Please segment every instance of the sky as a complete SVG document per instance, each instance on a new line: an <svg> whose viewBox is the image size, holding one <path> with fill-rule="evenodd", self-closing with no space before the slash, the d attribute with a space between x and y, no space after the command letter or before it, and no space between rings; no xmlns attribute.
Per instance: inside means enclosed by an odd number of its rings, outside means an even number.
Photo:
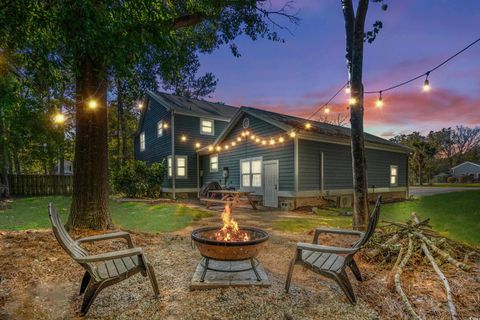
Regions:
<svg viewBox="0 0 480 320"><path fill-rule="evenodd" d="M340 0L295 0L293 5L300 20L297 26L277 19L291 31L276 29L285 40L284 44L263 39L254 41L242 36L235 40L241 54L240 58L234 57L228 47L223 47L210 54L201 56L201 72L213 72L219 81L215 91L206 100L238 106L250 106L297 116L307 117L318 107L326 102L347 80L345 57L345 34ZM373 44L365 43L363 80L366 91L384 88L423 73L480 37L480 0L387 0L388 10L383 12L378 4L371 2L367 18L366 30L377 20L383 21L383 27ZM429 78L432 90L428 93L422 92L423 78L406 86L383 94L384 106L380 109L374 107L375 96L367 96L365 110L365 131L387 138L417 130L423 133L457 125L480 126L480 42L432 74ZM342 92L332 103L330 117L347 113L348 96ZM275 0L274 5L280 5L284 0Z"/></svg>

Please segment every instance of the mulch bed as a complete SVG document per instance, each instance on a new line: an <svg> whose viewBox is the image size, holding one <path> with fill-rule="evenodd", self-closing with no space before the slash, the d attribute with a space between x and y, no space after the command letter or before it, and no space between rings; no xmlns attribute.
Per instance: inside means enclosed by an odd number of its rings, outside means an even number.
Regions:
<svg viewBox="0 0 480 320"><path fill-rule="evenodd" d="M308 241L312 236L308 234L293 235L274 232L259 257L272 282L271 288L234 288L203 291L189 291L190 280L201 255L192 248L188 230L175 233L153 234L133 233L135 245L143 247L156 272L161 294L160 299L154 299L148 279L138 275L101 292L86 318L93 319L299 319L401 319L406 318L400 301L394 292L387 289L387 278L390 267L367 262L360 258L359 265L367 281L360 283L350 277L359 301L355 307L348 304L340 289L332 282L300 267L296 267L290 294L285 294L283 289L288 263L292 256L296 241ZM0 232L0 319L57 319L76 318L81 301L78 291L83 271L59 246L50 231L23 231L19 232ZM433 271L426 265L413 272L405 271L403 278L404 289L420 316L427 319L448 319L449 315L444 303L445 294ZM463 319L480 316L480 274L476 271L468 273L446 268L444 270L451 284L459 315ZM87 246L91 253L125 248L125 244L119 240ZM77 232L74 237L94 234Z"/></svg>

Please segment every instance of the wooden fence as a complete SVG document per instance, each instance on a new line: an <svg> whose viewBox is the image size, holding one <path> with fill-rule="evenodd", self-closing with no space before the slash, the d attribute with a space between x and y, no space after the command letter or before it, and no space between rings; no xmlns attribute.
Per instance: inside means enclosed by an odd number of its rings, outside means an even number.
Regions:
<svg viewBox="0 0 480 320"><path fill-rule="evenodd" d="M69 175L9 175L9 186L11 195L51 195L72 194L73 176Z"/></svg>

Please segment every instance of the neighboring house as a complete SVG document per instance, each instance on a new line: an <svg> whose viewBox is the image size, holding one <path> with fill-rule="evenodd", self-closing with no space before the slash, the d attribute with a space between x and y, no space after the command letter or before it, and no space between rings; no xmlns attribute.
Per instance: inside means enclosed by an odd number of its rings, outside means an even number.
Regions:
<svg viewBox="0 0 480 320"><path fill-rule="evenodd" d="M135 158L152 162L167 159L174 153L177 157L177 176L173 177L170 165L163 190L169 192L197 192L204 183L217 180L221 185L255 192L265 206L276 207L283 206L294 208L306 205L319 205L329 198L344 206L351 204L352 188L352 170L350 146L350 129L313 121L309 121L310 129L305 127L308 120L248 107L239 108L164 94L150 93L146 109L142 114L135 140ZM387 198L405 198L407 194L407 172L409 149L373 135L365 134L369 192L381 193ZM215 131L208 137L201 133L202 119L214 120ZM159 121L168 121L169 126L160 136L154 132ZM198 142L202 145L198 149L194 144ZM181 140L184 134L187 141Z"/></svg>
<svg viewBox="0 0 480 320"><path fill-rule="evenodd" d="M480 179L480 164L468 161L451 168L452 176L457 177L473 175L474 179Z"/></svg>
<svg viewBox="0 0 480 320"><path fill-rule="evenodd" d="M64 175L73 175L73 162L68 160L64 160ZM56 175L60 175L61 174L60 170L61 164L61 160L58 160L57 164L54 166L52 174Z"/></svg>

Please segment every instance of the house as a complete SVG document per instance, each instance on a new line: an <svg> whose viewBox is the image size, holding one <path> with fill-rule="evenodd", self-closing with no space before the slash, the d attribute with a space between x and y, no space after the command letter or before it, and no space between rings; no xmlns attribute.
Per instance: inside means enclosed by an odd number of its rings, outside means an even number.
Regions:
<svg viewBox="0 0 480 320"><path fill-rule="evenodd" d="M473 175L474 180L475 179L480 179L480 163L470 162L472 161L466 161L456 166L451 168L452 177L453 176L458 178L462 176L468 176Z"/></svg>
<svg viewBox="0 0 480 320"><path fill-rule="evenodd" d="M73 162L68 160L63 160L64 172L63 174L66 175L73 175ZM61 170L62 160L60 159L59 159L54 167L52 171L52 174L56 175L60 175L61 174Z"/></svg>
<svg viewBox="0 0 480 320"><path fill-rule="evenodd" d="M196 193L206 182L217 181L224 186L254 192L264 206L295 208L306 205L319 205L329 199L335 201L340 206L350 206L352 198L352 171L350 147L350 129L323 123L249 107L237 108L225 105L175 96L163 93L149 93L139 124L139 128L135 136L135 158L149 162L167 160L168 172L162 190L173 195ZM365 140L369 188L372 197L381 193L387 198L406 198L408 191L408 157L410 149L370 134L365 134ZM172 170L172 158L176 158L176 170Z"/></svg>

